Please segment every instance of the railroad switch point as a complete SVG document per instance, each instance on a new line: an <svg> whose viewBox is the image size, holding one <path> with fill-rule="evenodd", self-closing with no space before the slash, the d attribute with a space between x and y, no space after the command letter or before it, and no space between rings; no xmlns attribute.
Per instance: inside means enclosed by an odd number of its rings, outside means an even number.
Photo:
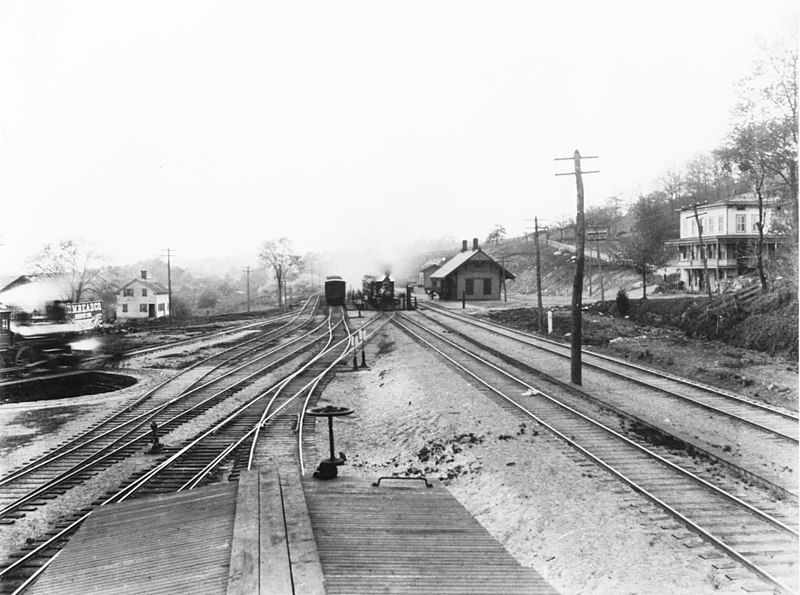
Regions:
<svg viewBox="0 0 800 595"><path fill-rule="evenodd" d="M339 457L335 456L334 444L333 421L333 417L343 416L352 414L353 410L349 408L333 406L329 406L313 408L308 410L306 414L317 417L328 417L330 457L321 461L316 472L312 476L317 479L324 480L333 479L338 476L338 466L342 465L346 461L346 457L344 453L339 453Z"/></svg>

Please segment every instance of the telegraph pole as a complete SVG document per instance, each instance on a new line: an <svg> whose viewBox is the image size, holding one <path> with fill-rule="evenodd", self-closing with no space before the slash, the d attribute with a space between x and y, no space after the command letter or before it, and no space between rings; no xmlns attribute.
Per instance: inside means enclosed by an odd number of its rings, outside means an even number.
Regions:
<svg viewBox="0 0 800 595"><path fill-rule="evenodd" d="M571 382L578 385L582 385L582 363L581 359L582 329L582 298L585 251L584 191L582 174L597 173L597 170L582 172L581 167L581 156L577 148L572 158L556 158L555 161L566 160L572 160L574 164L574 172L562 173L556 173L555 176L574 175L576 180L577 200L576 227L576 266L573 286L572 305L571 361ZM582 159L593 159L597 156L587 156Z"/></svg>
<svg viewBox="0 0 800 595"><path fill-rule="evenodd" d="M172 253L171 249L167 248L166 251L167 264L168 274L168 289L169 311L169 317L171 321L173 318L173 305L172 300L171 277L171 257L170 259Z"/></svg>
<svg viewBox="0 0 800 595"><path fill-rule="evenodd" d="M246 274L246 289L247 309L247 313L250 313L251 309L250 308L250 273L251 267L246 265L243 270Z"/></svg>
<svg viewBox="0 0 800 595"><path fill-rule="evenodd" d="M541 273L540 250L539 238L538 217L534 217L534 236L535 246L536 268L537 296L537 303L538 309L537 320L537 324L539 332L542 332L543 316L543 308L541 286Z"/></svg>

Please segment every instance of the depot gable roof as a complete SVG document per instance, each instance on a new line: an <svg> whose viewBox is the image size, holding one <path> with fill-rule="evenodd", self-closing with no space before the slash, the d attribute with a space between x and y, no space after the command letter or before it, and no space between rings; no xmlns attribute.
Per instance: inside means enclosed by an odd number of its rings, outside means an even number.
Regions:
<svg viewBox="0 0 800 595"><path fill-rule="evenodd" d="M456 271L460 267L471 260L475 260L488 261L494 264L503 271L506 279L515 279L515 276L480 249L475 250L468 250L459 252L438 269L438 270L431 274L432 279L438 278L443 279Z"/></svg>

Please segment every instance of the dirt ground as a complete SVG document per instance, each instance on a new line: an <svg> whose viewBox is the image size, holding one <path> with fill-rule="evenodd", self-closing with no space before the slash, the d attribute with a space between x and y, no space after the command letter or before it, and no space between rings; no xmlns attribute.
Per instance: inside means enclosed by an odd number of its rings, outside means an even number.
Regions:
<svg viewBox="0 0 800 595"><path fill-rule="evenodd" d="M440 481L523 565L535 568L558 590L565 593L689 593L740 592L743 584L753 584L753 580L733 580L698 555L712 548L689 549L674 534L677 530L661 528L670 522L649 502L618 481L584 462L573 450L534 424L521 421L466 381L443 362L395 329L384 329L370 347L370 370L339 374L326 388L320 403L355 408L355 414L336 423L336 448L347 453L348 461L340 473L373 478L382 475L423 475ZM318 452L327 449L327 432L323 429L315 435Z"/></svg>
<svg viewBox="0 0 800 595"><path fill-rule="evenodd" d="M742 394L771 405L798 412L798 361L778 355L772 356L762 352L731 346L724 343L691 338L681 331L670 327L643 326L628 319L597 315L583 312L583 344L590 350L626 359L638 364L658 369ZM462 310L459 303L437 302L461 312L488 318L494 322L531 332L536 330L536 322L531 305L510 300L509 302L485 302L468 304L466 309ZM554 332L548 338L568 343L571 321L569 311L555 311Z"/></svg>

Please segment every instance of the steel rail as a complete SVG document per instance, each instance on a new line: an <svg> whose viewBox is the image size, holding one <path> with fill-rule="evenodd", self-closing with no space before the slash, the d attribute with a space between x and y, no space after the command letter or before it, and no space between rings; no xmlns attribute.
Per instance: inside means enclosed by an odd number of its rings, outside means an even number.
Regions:
<svg viewBox="0 0 800 595"><path fill-rule="evenodd" d="M122 502L139 489L162 470L209 436L214 434L246 411L250 407L270 394L280 383L279 382L252 399L212 427L204 432L190 443L161 463L114 494L108 497L94 508L117 502ZM92 511L89 511L76 519L33 549L6 567L0 570L0 579L19 567L48 548L54 545L74 531L88 518ZM296 352L302 351L299 348Z"/></svg>
<svg viewBox="0 0 800 595"><path fill-rule="evenodd" d="M607 374L613 375L693 404L702 408L752 426L766 432L797 443L800 442L800 438L766 426L756 421L689 396L625 374L585 360L583 364ZM730 393L683 379L608 356L583 349L583 354L611 362L617 365L630 368L688 386L696 390L704 391L721 398L735 401L739 404L793 421L800 421L798 417L765 404L761 404ZM446 308L436 309L428 305L424 307L439 314L450 317L485 330L495 330L491 327L499 328L508 333L524 336L526 340L505 334L503 336L569 360L570 354L565 352L562 344L500 325L483 321L477 321L468 317L448 312ZM553 349L533 342L542 342L558 346Z"/></svg>
<svg viewBox="0 0 800 595"><path fill-rule="evenodd" d="M320 381L324 378L324 374L319 376L312 386L308 390L298 421L298 447L300 470L300 475L305 475L305 468L302 444L303 444L303 427L309 402ZM365 336L364 341L367 341L394 318L395 314L393 314L383 321L370 333ZM350 350L350 341L342 354L329 368L331 369L346 357ZM381 317L371 319L361 326L359 330L364 329ZM348 328L348 333L351 339L354 335ZM356 345L353 345L354 350Z"/></svg>
<svg viewBox="0 0 800 595"><path fill-rule="evenodd" d="M0 478L0 486L30 473L71 453L128 425L142 416L140 415L110 429L90 440L75 445L80 441L121 416L131 411L165 386L194 369L205 364L211 360L256 341L265 342L276 338L272 336L266 339L262 337L253 337L190 365L151 389L143 395L103 420L40 457L27 463L21 467L13 470L7 475ZM222 362L210 370L192 384L189 389L184 389L179 397L186 393L202 379L228 363L245 354L239 354ZM268 335L273 335L293 324L302 313L302 309L290 322L269 332ZM157 407L142 415L149 415L156 411ZM314 308L311 312L313 317Z"/></svg>
<svg viewBox="0 0 800 595"><path fill-rule="evenodd" d="M108 357L133 357L161 350L197 343L229 334L240 332L274 323L293 316L291 313L282 313L261 321L248 324L232 328L215 331L198 336L166 343L164 344L128 350L114 356L105 356ZM319 299L319 295L312 295L303 304L298 312L289 323L290 324L300 316L312 299L316 299L313 311ZM97 358L89 358L85 361L93 361L96 359L103 359L104 355Z"/></svg>
<svg viewBox="0 0 800 595"><path fill-rule="evenodd" d="M0 518L7 515L25 504L104 461L130 448L139 441L146 440L151 434L147 431L133 438L122 444L119 443L145 424L146 420L99 451L90 455L69 469L0 509ZM182 411L162 423L161 428L168 428L175 424L178 420L243 384L260 375L266 370L273 368L281 362L307 349L308 345L303 345L298 348L281 356L278 360L271 362L266 366L258 369L239 380ZM277 347L271 352L244 364L213 381L205 384L173 399L157 408L161 410L177 401L186 399L191 394L207 387L229 376L282 349ZM147 412L148 419L153 416L152 412ZM310 344L316 343L320 338L315 338ZM297 341L293 340L283 348ZM107 450L116 445L113 450Z"/></svg>
<svg viewBox="0 0 800 595"><path fill-rule="evenodd" d="M395 324L436 352L491 391L545 427L557 436L590 458L684 522L735 559L768 581L787 592L793 591L779 580L677 510L621 472L570 438L510 397L449 356L406 326L395 320ZM525 387L592 425L621 440L630 446L709 489L792 536L797 537L798 533L778 520L733 496L632 441L626 437L564 404L490 362L425 328L417 322L411 320L406 316L400 315L403 319L408 321L447 344Z"/></svg>

